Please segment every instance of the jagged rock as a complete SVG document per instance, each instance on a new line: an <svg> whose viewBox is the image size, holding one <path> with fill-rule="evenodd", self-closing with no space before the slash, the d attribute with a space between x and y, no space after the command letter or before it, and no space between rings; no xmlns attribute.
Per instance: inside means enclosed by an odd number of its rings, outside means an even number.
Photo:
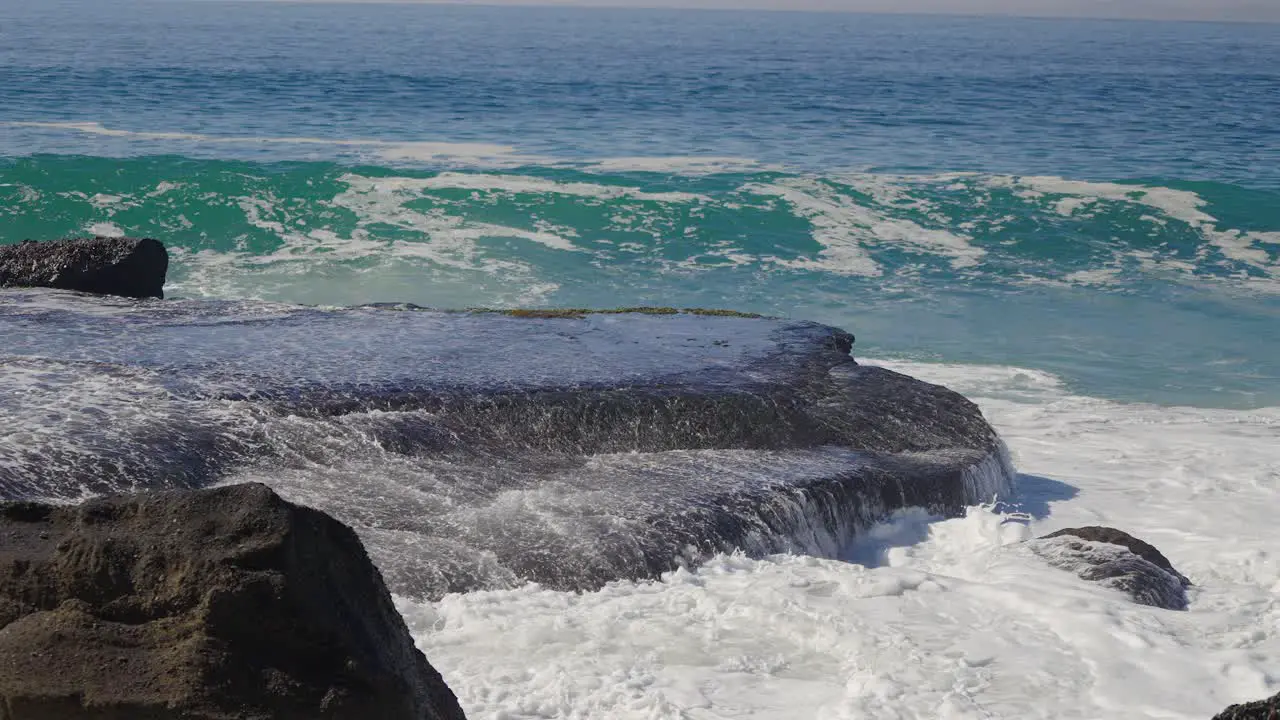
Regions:
<svg viewBox="0 0 1280 720"><path fill-rule="evenodd" d="M1105 586L1127 592L1136 603L1173 610L1185 610L1187 606L1186 588L1192 584L1155 547L1120 530L1097 526L1064 529L1032 541L1031 548L1053 566L1077 573L1082 579L1099 582Z"/></svg>
<svg viewBox="0 0 1280 720"><path fill-rule="evenodd" d="M1268 699L1240 704L1232 705L1214 717L1213 720L1280 720L1280 693Z"/></svg>
<svg viewBox="0 0 1280 720"><path fill-rule="evenodd" d="M451 692L414 644L380 577L352 530L321 512L287 503L263 485L248 484L196 491L175 491L94 499L79 506L52 506L27 502L0 504L0 717L4 720L244 719L461 720L464 716Z"/></svg>
<svg viewBox="0 0 1280 720"><path fill-rule="evenodd" d="M0 287L42 287L135 298L162 298L169 257L162 243L152 239L94 237L44 242L26 241L13 245L0 245Z"/></svg>

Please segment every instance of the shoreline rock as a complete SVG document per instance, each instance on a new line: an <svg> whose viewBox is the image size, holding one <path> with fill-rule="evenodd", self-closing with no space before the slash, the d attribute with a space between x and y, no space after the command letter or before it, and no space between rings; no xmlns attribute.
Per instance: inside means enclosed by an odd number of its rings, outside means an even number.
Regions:
<svg viewBox="0 0 1280 720"><path fill-rule="evenodd" d="M162 718L310 720L318 719L463 720L456 698L414 644L380 576L351 529L319 511L287 503L264 485L248 484L193 491L176 491L104 497L71 507L22 502L0 504L0 718L7 720Z"/></svg>
<svg viewBox="0 0 1280 720"><path fill-rule="evenodd" d="M1232 705L1214 717L1213 720L1275 720L1280 719L1280 693L1268 699Z"/></svg>
<svg viewBox="0 0 1280 720"><path fill-rule="evenodd" d="M0 245L0 287L42 287L135 298L162 298L168 263L168 254L163 244L154 239L93 237L39 242L27 240L13 245Z"/></svg>
<svg viewBox="0 0 1280 720"><path fill-rule="evenodd" d="M1187 610L1188 602L1185 590L1193 583L1173 567L1169 560L1153 546L1120 530L1106 527L1091 526L1059 530L1032 541L1032 549L1052 566L1073 572L1083 579L1100 583L1127 593L1137 603L1170 610Z"/></svg>

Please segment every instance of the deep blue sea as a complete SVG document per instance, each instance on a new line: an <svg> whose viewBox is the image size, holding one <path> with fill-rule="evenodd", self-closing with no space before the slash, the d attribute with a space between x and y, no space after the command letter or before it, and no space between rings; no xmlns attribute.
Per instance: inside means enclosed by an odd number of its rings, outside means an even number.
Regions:
<svg viewBox="0 0 1280 720"><path fill-rule="evenodd" d="M154 236L173 252L168 296L240 298L327 305L406 301L430 306L608 307L640 305L723 307L822 321L856 333L855 355L1034 368L1054 373L1080 394L1169 405L1244 408L1280 406L1280 25L1125 22L821 14L165 0L0 0L0 243L94 233Z"/></svg>

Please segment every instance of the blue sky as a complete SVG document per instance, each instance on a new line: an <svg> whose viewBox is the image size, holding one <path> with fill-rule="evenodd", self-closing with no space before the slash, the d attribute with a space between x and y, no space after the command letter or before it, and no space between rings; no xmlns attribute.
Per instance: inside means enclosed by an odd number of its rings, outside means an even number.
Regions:
<svg viewBox="0 0 1280 720"><path fill-rule="evenodd" d="M1066 17L1173 19L1180 20L1216 20L1280 22L1280 0L299 0L318 2L334 1L355 2L453 2L462 4L599 6L610 7L681 7L715 9L759 9L872 12L978 14Z"/></svg>

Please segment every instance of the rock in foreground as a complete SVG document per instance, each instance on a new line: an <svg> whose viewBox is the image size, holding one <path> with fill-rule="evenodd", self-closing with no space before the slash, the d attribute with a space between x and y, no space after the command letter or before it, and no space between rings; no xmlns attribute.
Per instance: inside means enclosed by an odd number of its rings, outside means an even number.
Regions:
<svg viewBox="0 0 1280 720"><path fill-rule="evenodd" d="M12 720L215 718L445 720L464 718L453 694L415 646L378 573L351 529L322 513L285 502L264 486L248 484L200 491L178 491L97 499L71 508L19 502L0 505L0 716Z"/></svg>
<svg viewBox="0 0 1280 720"><path fill-rule="evenodd" d="M135 298L162 298L168 264L168 253L158 240L147 239L95 237L45 242L25 241L15 245L0 246L0 287L42 287Z"/></svg>
<svg viewBox="0 0 1280 720"><path fill-rule="evenodd" d="M1053 566L1077 573L1081 578L1126 592L1136 603L1172 610L1185 610L1188 604L1185 589L1192 584L1153 546L1120 530L1103 527L1066 528L1032 542L1033 549Z"/></svg>
<svg viewBox="0 0 1280 720"><path fill-rule="evenodd" d="M1213 720L1275 720L1280 719L1280 693L1268 699L1247 703L1233 705L1214 717Z"/></svg>

